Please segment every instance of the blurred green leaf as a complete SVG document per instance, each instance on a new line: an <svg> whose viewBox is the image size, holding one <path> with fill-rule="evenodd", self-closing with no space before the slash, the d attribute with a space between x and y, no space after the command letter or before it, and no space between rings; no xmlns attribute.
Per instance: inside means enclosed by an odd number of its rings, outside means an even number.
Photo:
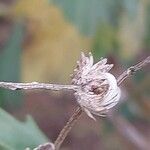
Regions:
<svg viewBox="0 0 150 150"><path fill-rule="evenodd" d="M53 0L53 2L59 6L61 7L64 12L65 16L75 24L81 32L86 34L89 35L94 35L98 25L101 23L106 23L116 24L117 18L118 20L117 16L119 15L119 11L120 7L116 7L121 4L117 1L119 0L81 0L69 0L71 1L65 0ZM51 3L52 0L50 0Z"/></svg>
<svg viewBox="0 0 150 150"><path fill-rule="evenodd" d="M125 14L130 18L133 20L137 14L138 9L139 5L139 0L125 0L121 1L117 0L72 0L69 1L65 0L49 0L50 2L55 4L63 10L65 16L72 22L76 25L80 32L94 37L92 49L94 50L94 55L96 59L98 59L103 56L103 57L109 54L114 54L118 56L120 53L118 52L119 44L118 35L118 31L120 24L121 19L124 14Z"/></svg>
<svg viewBox="0 0 150 150"><path fill-rule="evenodd" d="M122 0L124 1L116 0L73 0L67 1L69 0L50 0L48 1L53 2L59 6L64 12L65 16L75 24L81 32L86 34L89 35L94 35L97 28L101 23L106 23L116 26L120 17L122 11L125 11L133 18L136 14L139 0Z"/></svg>
<svg viewBox="0 0 150 150"><path fill-rule="evenodd" d="M149 52L150 46L150 16L149 18L150 10L150 1L147 5L145 12L146 10L146 24L145 22L146 28L146 32L144 44L147 45L145 47L148 52Z"/></svg>
<svg viewBox="0 0 150 150"><path fill-rule="evenodd" d="M108 24L104 24L100 26L98 31L97 32L97 33L94 38L93 47L94 54L93 52L95 59L99 60L100 57L104 57L111 53L113 53L113 51L117 52L117 43L116 36L117 38L117 33L115 28ZM117 54L116 52L115 54Z"/></svg>
<svg viewBox="0 0 150 150"><path fill-rule="evenodd" d="M0 143L0 150L16 150L4 144Z"/></svg>
<svg viewBox="0 0 150 150"><path fill-rule="evenodd" d="M0 69L1 71L0 76L0 80L3 81L7 81L18 82L20 79L20 70L21 60L20 62L22 49L21 47L23 39L23 24L21 23L16 23L13 28L11 36L3 50L2 48L0 51ZM0 89L0 105L4 107L8 106L11 107L21 102L21 93L17 91L18 92L14 92L6 90Z"/></svg>
<svg viewBox="0 0 150 150"><path fill-rule="evenodd" d="M123 0L122 3L122 5L130 17L133 19L135 16L136 15L139 2L139 0Z"/></svg>
<svg viewBox="0 0 150 150"><path fill-rule="evenodd" d="M4 110L0 109L0 149L3 150L23 150L27 147L33 148L40 144L41 144L48 141L48 140L45 135L41 132L31 117L28 116L26 122L21 122L17 120L10 115L6 112Z"/></svg>

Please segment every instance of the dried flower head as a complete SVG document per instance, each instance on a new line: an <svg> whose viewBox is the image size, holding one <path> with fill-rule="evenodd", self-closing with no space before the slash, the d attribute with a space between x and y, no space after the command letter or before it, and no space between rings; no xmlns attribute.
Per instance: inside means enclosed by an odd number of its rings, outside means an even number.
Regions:
<svg viewBox="0 0 150 150"><path fill-rule="evenodd" d="M110 70L113 66L113 64L105 64L107 63L107 59L106 58L102 59L97 63L93 65L93 57L91 53L90 52L88 57L86 57L83 52L82 54L81 52L81 57L79 61L77 62L77 66L74 70L74 74L72 76L72 84L80 86L80 88L75 92L75 96L77 100L77 101L82 108L87 114L91 118L95 119L92 114L99 115L97 116L102 116L106 114L110 108L111 108L117 104L119 100L120 96L120 90L117 84L116 78L110 73L109 72Z"/></svg>

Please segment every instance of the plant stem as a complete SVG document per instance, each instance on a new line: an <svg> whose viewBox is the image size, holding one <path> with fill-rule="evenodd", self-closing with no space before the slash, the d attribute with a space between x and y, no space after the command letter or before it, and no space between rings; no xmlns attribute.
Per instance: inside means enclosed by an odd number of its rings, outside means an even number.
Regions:
<svg viewBox="0 0 150 150"><path fill-rule="evenodd" d="M78 86L72 85L65 85L55 84L41 83L37 82L25 83L21 83L5 82L0 82L0 88L3 88L11 90L33 90L38 89L53 90L57 91L60 90L74 90L74 91L78 89Z"/></svg>
<svg viewBox="0 0 150 150"><path fill-rule="evenodd" d="M77 121L81 115L83 111L82 111L81 107L78 106L73 114L67 123L61 131L54 144L55 146L55 150L59 150L60 147L62 143L72 128L73 126Z"/></svg>

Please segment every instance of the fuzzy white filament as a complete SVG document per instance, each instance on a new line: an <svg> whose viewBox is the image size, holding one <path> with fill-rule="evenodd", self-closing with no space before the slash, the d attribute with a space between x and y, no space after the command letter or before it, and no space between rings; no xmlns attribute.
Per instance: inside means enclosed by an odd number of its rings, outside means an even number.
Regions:
<svg viewBox="0 0 150 150"><path fill-rule="evenodd" d="M83 52L80 59L77 63L77 67L74 71L74 73L72 76L72 83L75 85L80 85L81 88L75 92L75 94L77 101L82 108L87 114L87 115L95 120L95 119L92 114L99 115L97 116L102 116L106 114L110 108L111 108L117 104L120 98L121 92L120 93L120 89L117 85L117 82L115 77L110 73L109 72L110 70L113 66L113 64L107 64L107 60L106 58L102 59L97 63L93 65L93 57L90 52L88 57L86 57Z"/></svg>
<svg viewBox="0 0 150 150"><path fill-rule="evenodd" d="M38 146L39 147L32 149L35 150L55 150L55 147L53 143L47 143L43 144Z"/></svg>

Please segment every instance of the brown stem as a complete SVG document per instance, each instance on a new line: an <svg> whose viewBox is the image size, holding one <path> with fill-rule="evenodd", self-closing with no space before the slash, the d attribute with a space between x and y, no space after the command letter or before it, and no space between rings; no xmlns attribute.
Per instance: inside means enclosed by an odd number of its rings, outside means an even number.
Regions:
<svg viewBox="0 0 150 150"><path fill-rule="evenodd" d="M55 150L59 150L60 147L62 143L72 128L75 123L76 123L78 119L81 115L83 111L82 111L81 107L78 106L74 113L71 117L67 123L61 131L54 144L55 146Z"/></svg>
<svg viewBox="0 0 150 150"><path fill-rule="evenodd" d="M33 90L38 89L53 90L57 91L60 90L74 90L74 91L78 89L78 86L72 85L63 85L57 84L41 83L37 82L25 83L21 83L5 82L0 82L0 88L3 88L11 90Z"/></svg>
<svg viewBox="0 0 150 150"><path fill-rule="evenodd" d="M149 56L142 61L133 66L130 67L119 76L117 80L118 85L119 85L127 78L135 73L139 70L146 66L146 65L150 63L150 56Z"/></svg>

